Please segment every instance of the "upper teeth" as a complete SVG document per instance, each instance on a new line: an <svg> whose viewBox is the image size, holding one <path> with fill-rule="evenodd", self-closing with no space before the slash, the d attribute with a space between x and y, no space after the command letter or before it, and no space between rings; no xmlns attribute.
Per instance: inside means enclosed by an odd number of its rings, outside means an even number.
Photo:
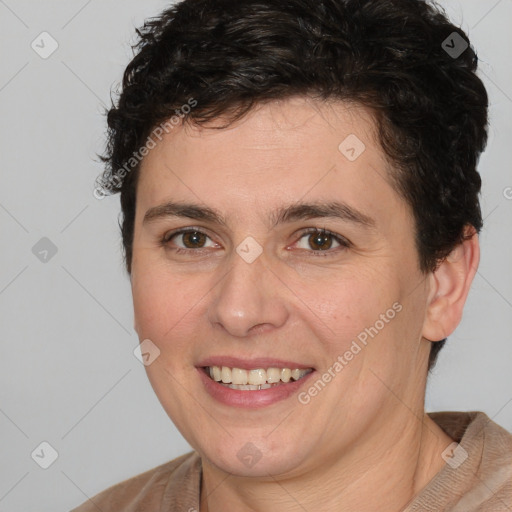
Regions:
<svg viewBox="0 0 512 512"><path fill-rule="evenodd" d="M236 384L241 385L258 385L276 383L280 381L287 383L291 379L298 380L313 370L311 369L300 369L278 368L273 367L265 369L258 368L249 370L236 368L213 366L208 368L210 377L214 380L219 382Z"/></svg>

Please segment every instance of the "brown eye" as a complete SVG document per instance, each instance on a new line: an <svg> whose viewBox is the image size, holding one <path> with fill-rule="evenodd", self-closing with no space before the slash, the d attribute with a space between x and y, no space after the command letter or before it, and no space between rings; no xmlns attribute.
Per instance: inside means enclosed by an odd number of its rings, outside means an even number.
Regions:
<svg viewBox="0 0 512 512"><path fill-rule="evenodd" d="M332 236L326 233L318 232L320 233L316 233L310 234L308 239L310 247L315 250L327 250L331 248L332 244Z"/></svg>
<svg viewBox="0 0 512 512"><path fill-rule="evenodd" d="M341 236L324 229L312 228L303 232L303 233L296 245L299 249L304 249L309 252L316 255L325 251L325 255L337 252L350 247L350 242Z"/></svg>
<svg viewBox="0 0 512 512"><path fill-rule="evenodd" d="M174 250L179 253L185 251L191 251L212 248L218 247L207 234L195 229L187 229L165 235L162 240L162 244L167 247L172 248L174 245Z"/></svg>
<svg viewBox="0 0 512 512"><path fill-rule="evenodd" d="M206 241L207 237L205 234L197 231L193 231L191 232L187 232L182 234L182 238L184 246L191 249L199 248L203 247Z"/></svg>

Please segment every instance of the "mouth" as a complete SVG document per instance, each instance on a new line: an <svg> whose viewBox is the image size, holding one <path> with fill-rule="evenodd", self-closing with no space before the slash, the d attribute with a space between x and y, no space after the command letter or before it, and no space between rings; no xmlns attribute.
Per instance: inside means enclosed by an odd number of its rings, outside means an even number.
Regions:
<svg viewBox="0 0 512 512"><path fill-rule="evenodd" d="M205 358L196 366L204 391L217 402L226 406L247 409L257 409L273 405L293 397L312 379L317 372L314 367L295 361L266 357L239 358L228 355L219 355Z"/></svg>
<svg viewBox="0 0 512 512"><path fill-rule="evenodd" d="M301 380L307 375L313 372L313 368L298 368L274 367L247 369L235 367L221 366L206 366L201 368L208 378L224 387L235 390L244 391L255 391L266 390Z"/></svg>

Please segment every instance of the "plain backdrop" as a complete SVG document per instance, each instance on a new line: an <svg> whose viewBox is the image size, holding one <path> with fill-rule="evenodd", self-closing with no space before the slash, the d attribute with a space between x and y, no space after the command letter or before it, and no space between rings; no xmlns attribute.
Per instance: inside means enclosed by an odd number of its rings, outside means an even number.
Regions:
<svg viewBox="0 0 512 512"><path fill-rule="evenodd" d="M131 54L135 27L170 3L162 0L0 0L0 77L1 149L0 226L1 230L0 281L1 348L0 369L0 512L67 511L106 487L176 457L190 449L162 409L147 380L144 368L132 353L138 341L134 331L129 281L123 270L118 225L119 197L98 200L92 195L94 178L102 171L95 154L102 151L105 131L104 106L110 104L110 90L118 83ZM481 59L481 74L491 98L490 144L479 165L484 182L482 202L486 225L481 235L482 259L461 324L446 346L428 386L427 410L479 410L512 431L512 272L512 174L511 170L512 68L511 0L452 0L442 2L453 20L466 30ZM53 450L41 442L47 442L59 456L46 470L39 466L52 460Z"/></svg>

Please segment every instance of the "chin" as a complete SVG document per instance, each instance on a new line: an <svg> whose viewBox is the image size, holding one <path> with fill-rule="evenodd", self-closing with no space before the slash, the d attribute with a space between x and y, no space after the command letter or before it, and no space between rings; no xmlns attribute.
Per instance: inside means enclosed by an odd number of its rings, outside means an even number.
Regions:
<svg viewBox="0 0 512 512"><path fill-rule="evenodd" d="M305 459L305 454L301 453L304 448L303 442L291 442L288 434L285 439L273 435L271 441L269 438L253 436L242 435L230 437L228 435L220 443L218 439L203 440L196 449L203 458L223 472L243 477L264 477L288 474L294 471L301 465L301 461Z"/></svg>

